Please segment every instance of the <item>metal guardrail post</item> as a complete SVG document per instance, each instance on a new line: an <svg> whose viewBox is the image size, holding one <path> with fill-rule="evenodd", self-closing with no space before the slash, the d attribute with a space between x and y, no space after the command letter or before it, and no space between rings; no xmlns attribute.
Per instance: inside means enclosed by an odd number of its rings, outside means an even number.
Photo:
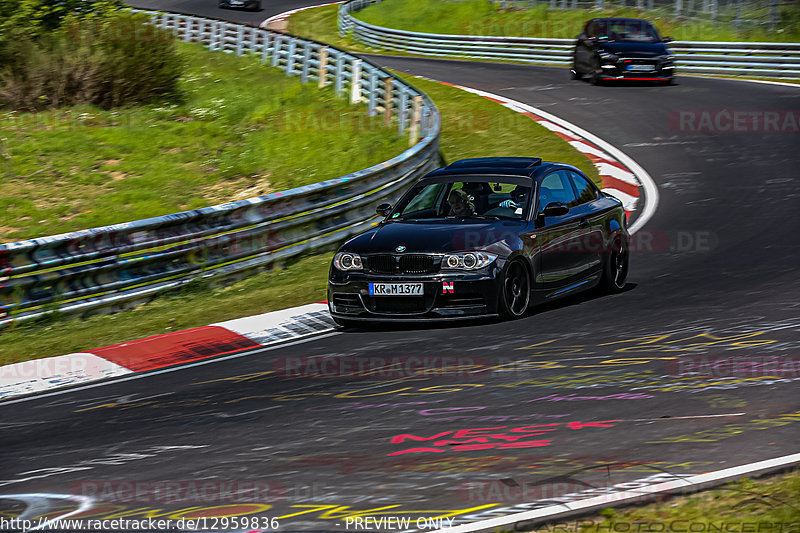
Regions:
<svg viewBox="0 0 800 533"><path fill-rule="evenodd" d="M384 80L384 127L388 128L391 124L393 101L393 77L386 77Z"/></svg>
<svg viewBox="0 0 800 533"><path fill-rule="evenodd" d="M278 34L274 39L273 43L272 54L272 59L271 66L276 67L279 65L281 49L283 44L284 38Z"/></svg>
<svg viewBox="0 0 800 533"><path fill-rule="evenodd" d="M334 85L335 94L339 95L343 92L344 76L345 73L344 60L341 54L339 54L336 60L335 78Z"/></svg>
<svg viewBox="0 0 800 533"><path fill-rule="evenodd" d="M358 104L361 100L361 59L354 59L351 64L351 85L350 104Z"/></svg>
<svg viewBox="0 0 800 533"><path fill-rule="evenodd" d="M307 83L309 74L310 61L311 53L311 43L307 42L303 42L303 58L301 74L301 81L303 84Z"/></svg>
<svg viewBox="0 0 800 533"><path fill-rule="evenodd" d="M270 43L271 41L269 33L264 32L261 53L261 62L262 64L266 63L269 57L270 49Z"/></svg>
<svg viewBox="0 0 800 533"><path fill-rule="evenodd" d="M185 31L183 38L184 42L191 42L192 38L192 34L193 18L188 18L185 23L185 28L184 33Z"/></svg>
<svg viewBox="0 0 800 533"><path fill-rule="evenodd" d="M327 75L328 53L328 47L323 45L319 52L318 81L318 87L323 88L327 83Z"/></svg>
<svg viewBox="0 0 800 533"><path fill-rule="evenodd" d="M415 95L413 98L412 117L409 132L409 146L413 146L419 141L422 104L422 95Z"/></svg>
<svg viewBox="0 0 800 533"><path fill-rule="evenodd" d="M368 108L368 115L371 117L376 115L376 106L378 83L378 77L376 72L373 68L369 73Z"/></svg>
<svg viewBox="0 0 800 533"><path fill-rule="evenodd" d="M210 41L208 46L210 50L214 51L217 50L217 43L220 23L217 21L212 22L211 30Z"/></svg>
<svg viewBox="0 0 800 533"><path fill-rule="evenodd" d="M237 39L235 52L236 56L241 56L243 51L244 41L244 26L239 26L237 29Z"/></svg>
<svg viewBox="0 0 800 533"><path fill-rule="evenodd" d="M407 120L407 93L405 87L400 87L399 94L398 119L398 131L401 135L405 133Z"/></svg>
<svg viewBox="0 0 800 533"><path fill-rule="evenodd" d="M297 42L296 38L290 38L289 43L287 57L286 75L291 76L294 72L295 58Z"/></svg>

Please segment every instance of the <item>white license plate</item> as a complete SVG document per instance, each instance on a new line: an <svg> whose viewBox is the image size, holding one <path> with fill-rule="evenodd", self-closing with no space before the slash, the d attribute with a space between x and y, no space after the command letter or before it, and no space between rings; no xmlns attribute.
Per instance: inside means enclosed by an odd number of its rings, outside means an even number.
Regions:
<svg viewBox="0 0 800 533"><path fill-rule="evenodd" d="M653 66L649 65L628 65L627 68L628 72L629 71L650 72L654 70Z"/></svg>
<svg viewBox="0 0 800 533"><path fill-rule="evenodd" d="M423 283L369 283L369 294L372 296L423 296Z"/></svg>

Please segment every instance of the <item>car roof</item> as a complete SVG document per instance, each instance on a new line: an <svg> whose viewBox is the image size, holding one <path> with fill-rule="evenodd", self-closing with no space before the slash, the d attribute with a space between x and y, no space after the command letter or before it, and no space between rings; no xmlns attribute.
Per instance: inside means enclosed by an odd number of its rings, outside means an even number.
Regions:
<svg viewBox="0 0 800 533"><path fill-rule="evenodd" d="M499 175L523 177L533 177L545 166L553 165L553 163L543 162L541 158L529 157L485 157L483 158L473 158L458 160L444 167L433 171L426 175L424 178L455 175L490 175L495 176Z"/></svg>

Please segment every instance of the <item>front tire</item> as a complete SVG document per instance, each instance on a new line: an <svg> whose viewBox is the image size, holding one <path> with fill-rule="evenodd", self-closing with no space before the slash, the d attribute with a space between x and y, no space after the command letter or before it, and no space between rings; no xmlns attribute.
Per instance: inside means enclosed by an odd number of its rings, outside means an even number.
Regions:
<svg viewBox="0 0 800 533"><path fill-rule="evenodd" d="M499 313L503 318L513 320L523 317L527 311L530 300L530 277L524 265L519 261L514 261L510 262L503 276L499 300Z"/></svg>
<svg viewBox="0 0 800 533"><path fill-rule="evenodd" d="M600 286L603 291L607 293L619 293L625 288L629 267L629 246L627 236L620 234L615 237L612 241L610 249L606 254Z"/></svg>

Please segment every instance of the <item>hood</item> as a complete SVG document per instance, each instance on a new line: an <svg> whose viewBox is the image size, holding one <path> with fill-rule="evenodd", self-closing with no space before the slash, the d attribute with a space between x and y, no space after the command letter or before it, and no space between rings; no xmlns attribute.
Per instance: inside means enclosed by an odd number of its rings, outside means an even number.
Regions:
<svg viewBox="0 0 800 533"><path fill-rule="evenodd" d="M604 51L626 58L652 58L670 54L670 52L664 42L649 43L643 42L610 41L612 42L602 42L597 44L598 51Z"/></svg>
<svg viewBox="0 0 800 533"><path fill-rule="evenodd" d="M376 227L350 240L342 246L341 250L362 254L385 253L396 253L396 246L405 246L403 253L444 253L448 252L508 249L511 244L519 239L520 228L523 222L506 220L498 221L482 221L462 222L446 220L447 221L425 222L401 221L387 223Z"/></svg>

